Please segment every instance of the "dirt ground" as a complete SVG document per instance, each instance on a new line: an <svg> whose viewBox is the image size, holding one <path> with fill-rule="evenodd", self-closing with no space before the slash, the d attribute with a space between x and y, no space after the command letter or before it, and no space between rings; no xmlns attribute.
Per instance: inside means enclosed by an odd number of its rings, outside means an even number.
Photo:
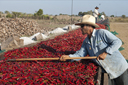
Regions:
<svg viewBox="0 0 128 85"><path fill-rule="evenodd" d="M125 50L120 51L125 58L126 59L128 59L128 23L120 22L110 22L110 31L115 31L119 34L117 35L116 36L121 39L124 43L121 47L125 48L123 49Z"/></svg>

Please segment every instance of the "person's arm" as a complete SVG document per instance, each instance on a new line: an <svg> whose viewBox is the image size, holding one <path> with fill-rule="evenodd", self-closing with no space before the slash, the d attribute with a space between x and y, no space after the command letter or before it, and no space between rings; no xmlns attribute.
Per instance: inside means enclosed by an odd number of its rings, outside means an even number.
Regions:
<svg viewBox="0 0 128 85"><path fill-rule="evenodd" d="M87 52L85 47L85 43L83 41L83 43L80 50L76 51L76 53L68 55L62 55L60 59L62 61L67 61L63 58L74 57L83 57L87 55ZM75 61L73 60L78 61L81 59L75 59L70 61Z"/></svg>
<svg viewBox="0 0 128 85"><path fill-rule="evenodd" d="M102 39L103 40L110 45L106 48L105 52L104 52L97 57L97 60L104 60L106 58L107 54L111 54L110 55L115 51L117 51L122 44L121 40L114 35L110 32L107 30L101 30L100 33L100 35Z"/></svg>
<svg viewBox="0 0 128 85"><path fill-rule="evenodd" d="M117 37L107 30L103 30L101 34L102 38L110 45L107 47L105 52L109 54L111 54L115 51L116 51L121 47L122 43L122 41Z"/></svg>

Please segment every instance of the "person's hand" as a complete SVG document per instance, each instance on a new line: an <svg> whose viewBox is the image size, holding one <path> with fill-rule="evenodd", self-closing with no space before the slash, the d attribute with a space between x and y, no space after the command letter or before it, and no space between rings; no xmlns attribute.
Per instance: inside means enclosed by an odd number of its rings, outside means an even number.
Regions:
<svg viewBox="0 0 128 85"><path fill-rule="evenodd" d="M97 60L104 60L106 58L107 54L105 51L104 53L100 54L97 58Z"/></svg>
<svg viewBox="0 0 128 85"><path fill-rule="evenodd" d="M69 56L67 55L63 55L60 57L60 61L66 61L65 57L66 58L69 58Z"/></svg>

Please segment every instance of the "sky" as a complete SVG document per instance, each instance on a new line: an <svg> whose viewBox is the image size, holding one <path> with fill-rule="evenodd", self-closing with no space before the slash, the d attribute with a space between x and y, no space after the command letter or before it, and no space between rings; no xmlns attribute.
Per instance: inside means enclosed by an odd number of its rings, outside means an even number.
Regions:
<svg viewBox="0 0 128 85"><path fill-rule="evenodd" d="M108 16L114 15L115 16L121 16L123 15L128 16L128 0L0 0L0 11L3 12L7 11L12 12L12 11L16 12L20 12L29 14L33 14L37 12L40 8L41 9L43 10L43 14L54 15L65 14L72 15L70 14L78 15L79 12L86 12L91 10L94 11L94 9L97 5L99 8L99 13L103 12Z"/></svg>

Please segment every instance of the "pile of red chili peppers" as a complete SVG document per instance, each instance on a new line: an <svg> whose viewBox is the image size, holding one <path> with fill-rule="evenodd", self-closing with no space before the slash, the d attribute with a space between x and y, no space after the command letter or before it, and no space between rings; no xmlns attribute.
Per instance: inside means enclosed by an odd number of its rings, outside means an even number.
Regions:
<svg viewBox="0 0 128 85"><path fill-rule="evenodd" d="M80 29L76 29L78 30L71 31L63 35L58 36L53 39L47 40L48 41L43 41L31 47L26 47L13 50L6 52L5 51L4 58L5 56L4 62L1 62L0 65L0 85L94 85L96 82L94 78L97 72L97 66L88 60L84 60L84 63L80 61L78 62L71 62L51 61L37 61L17 62L6 62L7 59L27 58L42 58L46 57L50 58L55 57L59 57L64 54L68 55L69 54L75 53L75 51L79 50L81 46L83 41L87 36L88 35L82 35ZM95 28L98 29L105 29L105 26L100 24L97 24L101 27L99 28Z"/></svg>

